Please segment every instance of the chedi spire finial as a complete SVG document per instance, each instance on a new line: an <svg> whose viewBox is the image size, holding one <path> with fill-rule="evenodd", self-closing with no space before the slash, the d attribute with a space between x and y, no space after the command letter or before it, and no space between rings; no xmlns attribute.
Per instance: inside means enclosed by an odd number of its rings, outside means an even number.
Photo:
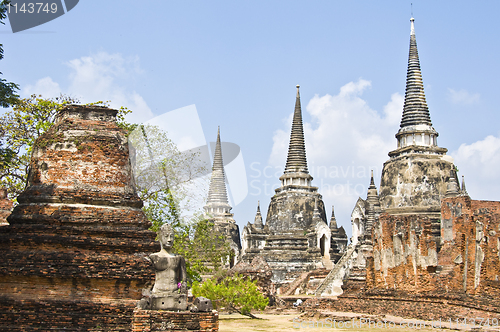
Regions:
<svg viewBox="0 0 500 332"><path fill-rule="evenodd" d="M299 172L308 174L307 162L306 157L305 144L301 109L300 94L299 90L300 86L296 85L297 93L294 113L291 132L287 160L284 173L295 173Z"/></svg>

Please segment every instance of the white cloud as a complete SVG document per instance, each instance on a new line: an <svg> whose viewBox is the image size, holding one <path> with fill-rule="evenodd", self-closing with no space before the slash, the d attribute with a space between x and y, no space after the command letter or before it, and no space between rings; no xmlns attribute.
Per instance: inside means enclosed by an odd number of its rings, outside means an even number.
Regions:
<svg viewBox="0 0 500 332"><path fill-rule="evenodd" d="M286 154L288 150L288 144L290 132L291 125L293 116L293 112L286 120L289 127L287 131L279 129L274 132L273 139L273 144L271 154L269 160L269 164L276 166L284 167L286 160Z"/></svg>
<svg viewBox="0 0 500 332"><path fill-rule="evenodd" d="M454 104L469 104L467 105L473 104L479 102L480 98L480 94L476 93L472 94L467 91L463 89L456 91L454 89L448 88L448 99Z"/></svg>
<svg viewBox="0 0 500 332"><path fill-rule="evenodd" d="M125 58L120 54L110 54L105 52L101 52L95 55L83 57L69 61L67 64L71 70L70 76L70 84L68 91L71 95L76 97L85 103L99 101L110 101L110 106L114 108L126 107L134 112L127 116L127 120L133 122L143 122L151 118L153 115L145 100L135 91L131 91L125 87L124 81L129 80L135 75L140 74L139 61L137 57L131 57Z"/></svg>
<svg viewBox="0 0 500 332"><path fill-rule="evenodd" d="M304 127L308 165L310 172L314 177L313 183L324 196L325 205L334 204L337 217L350 232L350 225L344 224L350 220L350 214L358 197L366 198L366 190L369 184L370 169L374 169L375 181L379 183L382 165L388 158L387 153L395 149L397 144L394 135L397 131L403 108L404 97L397 93L393 94L390 101L386 104L382 113L372 109L362 97L363 92L372 86L368 80L360 79L356 82L351 82L343 86L336 95L315 96L307 103L306 110L311 115L311 123L304 123ZM284 166L288 149L289 138L292 116L288 117L287 129L281 129L276 131L273 138L273 147L268 163L274 166Z"/></svg>
<svg viewBox="0 0 500 332"><path fill-rule="evenodd" d="M391 94L391 101L387 104L384 107L385 120L388 125L394 126L398 126L401 120L404 101L404 97L398 93Z"/></svg>
<svg viewBox="0 0 500 332"><path fill-rule="evenodd" d="M40 94L46 98L56 97L61 93L67 94L85 103L100 101L110 101L110 107L118 109L122 106L129 108L133 112L126 117L127 121L135 123L144 122L153 117L153 113L141 95L127 87L127 82L133 80L135 76L140 75L141 71L138 57L124 57L120 54L110 54L106 52L101 52L94 55L82 57L77 59L70 60L66 64L70 70L69 75L69 86L65 88L61 88L61 86L50 77L46 77L39 80L34 85L27 85L23 90L23 94L27 97L33 94Z"/></svg>
<svg viewBox="0 0 500 332"><path fill-rule="evenodd" d="M34 94L38 95L42 95L42 97L47 98L54 98L59 96L62 92L60 87L58 83L53 81L51 77L46 77L41 79L40 79L33 85L27 85L21 90L23 97L28 97Z"/></svg>
<svg viewBox="0 0 500 332"><path fill-rule="evenodd" d="M451 153L453 157L461 175L465 175L468 193L470 194L472 199L500 200L500 195L498 188L500 181L500 138L490 135L484 139L470 144L463 144L455 151Z"/></svg>

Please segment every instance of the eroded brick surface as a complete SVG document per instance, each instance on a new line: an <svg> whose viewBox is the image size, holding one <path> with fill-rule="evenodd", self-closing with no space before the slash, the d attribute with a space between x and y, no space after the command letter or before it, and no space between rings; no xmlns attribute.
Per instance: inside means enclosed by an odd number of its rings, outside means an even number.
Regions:
<svg viewBox="0 0 500 332"><path fill-rule="evenodd" d="M442 308L447 308L455 318L473 313L496 317L500 311L500 280L500 202L471 200L467 194L455 197L443 199L441 207L441 235L436 237L434 230L434 221L427 217L418 215L398 216L383 214L374 224L372 236L373 242L373 254L368 263L364 291L354 294L347 292L340 297L350 310L361 310L365 312L376 313L375 306L367 306L360 302L374 303L395 306L408 317L427 316L439 315L446 318Z"/></svg>
<svg viewBox="0 0 500 332"><path fill-rule="evenodd" d="M69 106L58 115L54 126L37 140L33 151L27 189L17 198L19 203L8 218L9 225L0 228L0 293L0 330L47 330L51 328L60 328L69 331L125 331L130 329L135 304L141 297L142 289L154 282L154 273L144 256L148 253L159 251L159 246L154 242L155 234L147 230L150 225L141 210L142 203L135 192L129 159L129 152L124 133L116 124L115 116L117 111L100 107Z"/></svg>
<svg viewBox="0 0 500 332"><path fill-rule="evenodd" d="M390 290L377 290L363 293L355 296L351 295L342 295L337 298L311 298L307 299L301 298L305 302L300 305L299 310L307 310L311 309L322 310L363 313L384 316L389 315L411 319L428 320L439 320L446 321L450 319L454 321L466 318L469 319L479 318L500 320L500 304L498 300L481 300L476 297L466 295L450 294L437 294L433 295L425 294L411 294ZM289 297L282 299L286 307L293 308L293 304L299 297Z"/></svg>
<svg viewBox="0 0 500 332"><path fill-rule="evenodd" d="M217 332L219 329L218 313L216 311L208 312L200 312L196 313L186 312L175 312L152 310L147 310L135 309L131 329L132 332L139 332L148 331L152 332L159 331L181 331L204 332Z"/></svg>

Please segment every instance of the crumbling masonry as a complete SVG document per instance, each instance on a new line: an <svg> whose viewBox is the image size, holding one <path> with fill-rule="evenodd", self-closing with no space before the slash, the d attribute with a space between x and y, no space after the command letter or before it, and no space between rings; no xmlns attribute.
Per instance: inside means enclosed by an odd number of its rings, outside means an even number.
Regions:
<svg viewBox="0 0 500 332"><path fill-rule="evenodd" d="M316 291L317 296L338 295L338 299L325 305L340 310L351 310L374 314L389 314L421 319L459 319L475 317L500 319L500 236L500 202L479 201L469 198L463 179L460 189L453 159L446 155L447 150L437 146L437 132L432 126L425 98L415 37L413 17L411 23L410 47L404 108L400 128L396 135L397 149L389 153L390 159L384 164L379 196L372 177L366 200L359 199L352 213L353 240L345 254Z"/></svg>
<svg viewBox="0 0 500 332"><path fill-rule="evenodd" d="M58 114L54 125L36 141L32 154L27 188L18 198L18 204L8 218L9 225L0 227L0 254L2 263L0 267L0 330L11 331L62 329L66 331L86 331L111 329L115 331L129 331L134 308L143 288L154 279L154 273L142 255L158 251L159 247L154 243L155 233L148 230L150 224L141 210L142 203L135 191L129 160L129 151L125 134L116 124L117 111L103 107L71 105Z"/></svg>
<svg viewBox="0 0 500 332"><path fill-rule="evenodd" d="M333 214L329 228L327 221L325 209L321 194L317 193L318 188L311 185L312 177L308 171L302 120L299 86L297 86L297 92L287 160L284 173L280 178L281 186L275 190L276 194L272 198L269 206L265 226L258 206L254 224L249 223L244 227L243 234L242 260L248 264L257 256L263 256L273 273L272 280L279 294L286 290L290 283L304 273L319 268L332 268L332 259L337 260L341 255L340 250L344 249L347 238L342 228L338 229ZM332 232L335 237L332 242Z"/></svg>

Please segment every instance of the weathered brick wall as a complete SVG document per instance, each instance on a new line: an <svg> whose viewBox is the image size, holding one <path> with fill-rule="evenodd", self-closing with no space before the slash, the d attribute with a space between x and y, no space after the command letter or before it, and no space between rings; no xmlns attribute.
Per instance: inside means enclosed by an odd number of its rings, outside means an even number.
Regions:
<svg viewBox="0 0 500 332"><path fill-rule="evenodd" d="M447 265L452 267L454 276L452 287L473 295L497 297L500 293L500 253L500 202L471 200L468 196L463 197L449 198L442 200L442 234L443 244L440 256L440 265Z"/></svg>
<svg viewBox="0 0 500 332"><path fill-rule="evenodd" d="M192 312L175 312L151 310L147 310L135 309L131 328L131 332L138 332L173 331L211 332L217 332L219 329L218 313L216 311L208 312L190 313Z"/></svg>
<svg viewBox="0 0 500 332"><path fill-rule="evenodd" d="M382 316L387 315L412 319L427 320L448 320L481 318L486 319L495 319L500 323L500 301L496 300L482 300L473 296L453 294L437 294L433 295L423 294L411 294L390 290L378 290L364 293L356 296L348 295L342 295L337 298L311 298L307 299L301 298L305 302L300 305L299 309L306 310L310 309L319 310L326 310L342 312L350 312L363 313ZM299 297L288 297L281 300L289 308L293 308L293 304Z"/></svg>
<svg viewBox="0 0 500 332"><path fill-rule="evenodd" d="M395 216L383 214L375 224L373 230L373 259L369 261L367 272L367 288L372 289L392 289L413 294L425 293L430 294L465 294L473 296L479 300L497 298L500 294L500 253L500 202L478 201L471 200L468 196L442 199L441 237L436 240L432 233L432 223L429 218L416 216Z"/></svg>
<svg viewBox="0 0 500 332"><path fill-rule="evenodd" d="M102 331L130 331L130 325L133 314L134 306L130 300L126 301L116 301L104 303L75 300L64 298L60 300L54 299L45 299L41 293L37 292L31 296L31 299L17 299L7 296L0 296L1 309L0 312L0 331L91 331L95 332ZM36 293L42 296L40 299L35 298Z"/></svg>
<svg viewBox="0 0 500 332"><path fill-rule="evenodd" d="M368 261L367 282L368 288L375 287L397 289L412 292L422 292L434 290L437 284L436 275L428 272L435 271L438 263L437 245L432 236L431 222L429 218L416 216L393 216L383 213L373 227L373 258Z"/></svg>
<svg viewBox="0 0 500 332"><path fill-rule="evenodd" d="M36 141L32 156L27 188L18 198L19 203L8 218L9 226L0 227L0 325L0 330L45 330L59 328L69 331L129 331L135 304L142 297L141 290L154 282L154 273L144 256L159 249L153 232L148 231L149 223L141 210L142 204L134 189L125 134L116 124L115 116L117 111L100 107L69 106L59 114L53 127Z"/></svg>

